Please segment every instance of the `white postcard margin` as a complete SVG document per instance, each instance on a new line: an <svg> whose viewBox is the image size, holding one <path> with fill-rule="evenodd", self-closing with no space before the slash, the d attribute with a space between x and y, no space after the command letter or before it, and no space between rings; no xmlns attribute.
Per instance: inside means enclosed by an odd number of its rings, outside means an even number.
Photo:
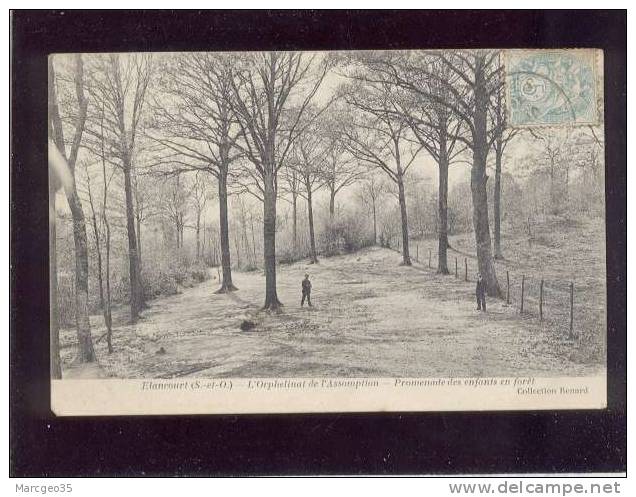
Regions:
<svg viewBox="0 0 636 497"><path fill-rule="evenodd" d="M607 407L606 374L596 376L547 378L537 377L421 378L235 378L209 379L203 378L128 380L87 380L77 379L57 380L51 381L51 408L57 416L175 415L213 414L359 412L545 410L576 409L602 409Z"/></svg>

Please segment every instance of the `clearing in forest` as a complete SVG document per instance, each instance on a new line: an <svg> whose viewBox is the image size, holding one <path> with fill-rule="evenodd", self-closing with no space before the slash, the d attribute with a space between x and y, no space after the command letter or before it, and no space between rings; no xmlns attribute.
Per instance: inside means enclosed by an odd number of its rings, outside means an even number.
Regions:
<svg viewBox="0 0 636 497"><path fill-rule="evenodd" d="M474 283L436 274L420 263L410 267L399 266L401 255L391 250L374 247L352 254L321 259L318 264L295 263L278 267L278 294L284 306L280 314L259 311L263 304L264 278L261 272L234 272L234 282L240 290L230 294L214 294L219 282L215 278L175 295L154 300L136 325L116 324L113 334L114 353L108 355L103 339L96 346L102 374L108 377L127 378L218 377L371 377L540 376L572 376L597 374L605 369L602 363L591 363L577 352L578 342L565 339L563 334L532 316L521 316L513 305L507 306L504 301L489 299L487 314L476 311ZM74 354L74 330L62 330L62 351L66 378L78 377L79 372L69 365ZM311 275L313 307L300 307L301 281L306 272ZM103 334L102 316L92 316L94 338ZM241 331L240 326L245 319L257 325L248 331Z"/></svg>

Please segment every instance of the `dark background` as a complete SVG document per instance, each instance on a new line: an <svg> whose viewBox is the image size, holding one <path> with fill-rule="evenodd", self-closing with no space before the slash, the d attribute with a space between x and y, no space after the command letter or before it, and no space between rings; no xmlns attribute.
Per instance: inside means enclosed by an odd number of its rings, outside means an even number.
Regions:
<svg viewBox="0 0 636 497"><path fill-rule="evenodd" d="M626 471L626 11L59 11L12 11L11 200L10 473L15 476L352 474L554 472L601 472ZM47 95L46 54L54 52L312 49L402 49L455 47L523 47L544 48L593 47L605 50L605 87L608 325L608 409L596 411L547 411L525 412L208 416L55 418L50 411L48 310Z"/></svg>

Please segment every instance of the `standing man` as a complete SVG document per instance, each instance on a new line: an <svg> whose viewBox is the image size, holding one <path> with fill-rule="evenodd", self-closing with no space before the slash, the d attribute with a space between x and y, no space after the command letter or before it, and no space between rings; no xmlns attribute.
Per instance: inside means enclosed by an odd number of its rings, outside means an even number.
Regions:
<svg viewBox="0 0 636 497"><path fill-rule="evenodd" d="M302 281L302 290L301 307L303 307L305 299L307 299L308 305L308 306L312 306L310 297L312 284L309 279L309 274L305 274L305 278Z"/></svg>
<svg viewBox="0 0 636 497"><path fill-rule="evenodd" d="M477 274L476 292L477 306L477 310L481 310L485 312L486 311L485 288L485 284L480 273Z"/></svg>

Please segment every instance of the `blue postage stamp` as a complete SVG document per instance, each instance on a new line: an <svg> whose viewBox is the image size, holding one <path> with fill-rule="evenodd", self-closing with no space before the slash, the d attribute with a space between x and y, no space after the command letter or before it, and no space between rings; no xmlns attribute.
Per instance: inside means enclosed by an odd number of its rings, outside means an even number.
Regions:
<svg viewBox="0 0 636 497"><path fill-rule="evenodd" d="M508 123L514 127L581 125L598 125L599 113L595 50L585 50L511 50L506 52L506 74Z"/></svg>

